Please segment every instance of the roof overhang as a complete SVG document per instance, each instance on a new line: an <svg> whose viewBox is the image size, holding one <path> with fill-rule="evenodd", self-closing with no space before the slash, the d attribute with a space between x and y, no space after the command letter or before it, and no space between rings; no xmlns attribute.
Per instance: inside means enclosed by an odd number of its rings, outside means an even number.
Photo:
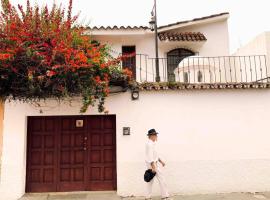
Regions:
<svg viewBox="0 0 270 200"><path fill-rule="evenodd" d="M127 35L143 35L147 33L151 32L149 28L145 26L136 26L130 27L132 26L123 27L125 26L119 26L121 27L116 26L110 27L112 26L104 27L105 26L97 27L96 26L92 28L88 27L86 31L86 34L97 35L101 36L106 35L112 36Z"/></svg>
<svg viewBox="0 0 270 200"><path fill-rule="evenodd" d="M103 26L99 27L95 26L96 27L88 27L86 31L86 35L87 34L102 36L109 36L130 35L139 35L152 34L155 32L152 32L150 28L146 26L112 26L114 27L109 26L105 27ZM203 17L201 18L197 18L190 20L185 21L181 21L174 23L158 27L158 32L160 33L168 31L170 31L184 27L203 24L212 23L220 21L225 21L229 18L229 14L227 11L226 13L222 13Z"/></svg>
<svg viewBox="0 0 270 200"><path fill-rule="evenodd" d="M199 32L163 32L158 34L160 41L167 41L171 42L180 41L189 41L194 42L201 41L199 42L205 41L207 40L204 34L203 34Z"/></svg>
<svg viewBox="0 0 270 200"><path fill-rule="evenodd" d="M172 30L178 29L184 27L192 26L194 25L205 24L217 22L222 21L226 21L229 17L230 16L229 13L225 12L227 13L222 13L214 15L212 15L200 18L196 18L191 20L177 22L175 23L162 26L161 25L158 29L159 32L171 31Z"/></svg>
<svg viewBox="0 0 270 200"><path fill-rule="evenodd" d="M122 31L124 30L113 30L109 31L103 30L88 30L84 33L87 34L89 34L95 36L133 36L144 35L148 32L147 31L143 31L137 30L136 31L132 30L128 31L129 30Z"/></svg>

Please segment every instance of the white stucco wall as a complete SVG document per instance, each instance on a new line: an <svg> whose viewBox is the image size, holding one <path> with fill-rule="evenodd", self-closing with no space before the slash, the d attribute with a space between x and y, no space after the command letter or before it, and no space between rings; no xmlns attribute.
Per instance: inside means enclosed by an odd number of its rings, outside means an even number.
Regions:
<svg viewBox="0 0 270 200"><path fill-rule="evenodd" d="M228 25L228 21L226 20L222 20L224 21L220 21L203 24L191 25L193 26L182 27L178 29L173 30L170 32L199 32L203 33L206 37L207 41L202 43L198 42L188 42L182 43L184 42L175 43L171 42L171 46L167 46L161 42L161 47L164 53L168 52L169 51L178 47L185 47L192 50L197 53L201 56L228 56L229 54L229 40Z"/></svg>
<svg viewBox="0 0 270 200"><path fill-rule="evenodd" d="M270 56L270 32L265 32L266 43L267 55Z"/></svg>
<svg viewBox="0 0 270 200"><path fill-rule="evenodd" d="M161 58L166 58L168 52L174 49L181 48L185 48L190 50L201 56L229 56L229 38L227 18L223 20L193 25L192 26L182 27L178 29L172 30L172 32L199 32L203 33L206 37L208 41L201 42L197 41L193 42L187 41L175 41L171 42L165 41L159 41L160 71L161 81L167 81L167 61ZM107 31L101 30L99 31L89 32L93 38L103 43L109 44L114 52L113 55L115 56L119 55L116 53L122 53L122 46L136 46L136 54L145 54L141 56L137 55L136 58L136 75L137 81L142 82L146 81L150 82L155 80L155 60L150 58L155 58L155 46L154 33L147 30L142 31L120 30L109 30Z"/></svg>
<svg viewBox="0 0 270 200"><path fill-rule="evenodd" d="M172 194L184 194L230 192L250 192L270 190L270 155L269 134L270 90L208 90L206 91L174 91L140 92L140 100L132 101L129 92L110 96L105 106L110 110L110 114L116 114L117 124L117 191L119 195L126 196L133 195L140 196L144 194L145 183L143 181L143 174L145 169L144 156L147 129L155 128L160 132L158 145L161 158L168 163L164 170L169 189ZM25 187L26 157L26 116L41 115L78 115L80 103L73 103L72 107L63 103L59 106L53 101L47 103L48 107L44 107L44 113L40 114L38 109L27 104L17 103L6 103L5 110L3 148L3 158L0 185L0 200L15 200L24 194ZM131 127L131 136L122 136L122 127ZM157 182L154 188L154 195L159 194ZM91 109L85 114L96 114L95 109Z"/></svg>
<svg viewBox="0 0 270 200"><path fill-rule="evenodd" d="M247 61L250 59L246 58L247 64L246 64L248 69L247 72L247 76L250 81L253 75L253 81L255 81L256 79L256 75L255 71L257 71L257 80L262 78L265 78L270 76L269 72L270 70L270 32L264 32L256 37L248 43L238 49L233 55L236 56L246 56L255 55L256 59L255 60L252 56L251 61ZM238 62L237 65L238 73L240 68L239 63ZM250 69L254 70L253 71L252 75L251 74ZM260 71L260 66L262 66L262 71ZM266 57L261 56L259 55L263 55Z"/></svg>
<svg viewBox="0 0 270 200"><path fill-rule="evenodd" d="M252 55L250 54L257 55L266 55L267 53L267 44L266 40L267 34L269 38L270 32L266 32L259 35L252 40L248 43L244 45L238 49L237 50L234 54L235 55L243 56L246 55Z"/></svg>
<svg viewBox="0 0 270 200"><path fill-rule="evenodd" d="M228 24L227 19L223 19L225 20L207 23L203 23L190 26L183 27L175 29L170 32L201 32L206 36L207 40L206 42L192 42L172 41L174 42L159 41L159 53L161 58L165 58L167 53L172 50L178 48L185 48L190 49L197 53L201 56L229 56L229 41ZM135 32L132 35L132 32L128 30L121 30L123 31L115 30L108 30L108 34L104 30L100 31L89 32L93 38L110 45L112 49L120 53L122 52L122 46L136 45L136 53L141 54L146 54L151 57L155 57L154 38L154 32L145 31Z"/></svg>
<svg viewBox="0 0 270 200"><path fill-rule="evenodd" d="M101 43L105 43L109 45L113 51L112 55L116 57L121 53L122 53L122 46L135 46L136 48L136 54L143 54L141 55L136 55L136 80L140 82L142 82L151 77L153 79L152 61L154 61L154 60L150 58L154 58L154 50L155 52L154 44L155 46L153 35L145 32L144 34L138 35L117 35L109 36L111 35L101 36L95 36L94 34L93 38L101 42ZM161 68L162 70L162 65Z"/></svg>

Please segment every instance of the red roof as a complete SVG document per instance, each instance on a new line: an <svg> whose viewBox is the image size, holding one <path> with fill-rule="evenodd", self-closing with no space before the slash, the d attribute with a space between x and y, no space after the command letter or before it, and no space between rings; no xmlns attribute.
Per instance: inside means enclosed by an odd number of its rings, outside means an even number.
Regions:
<svg viewBox="0 0 270 200"><path fill-rule="evenodd" d="M108 27L101 26L99 27L95 26L91 28L90 26L89 29L94 30L129 30L127 29L136 30L147 30L151 29L147 26L118 26L114 25L116 26L106 26ZM177 25L193 22L200 21L213 18L222 16L230 14L228 12L224 12L224 13L217 14L203 17L199 18L195 18L191 20L181 21L174 23L169 24L157 27L159 28L157 29L161 29Z"/></svg>
<svg viewBox="0 0 270 200"><path fill-rule="evenodd" d="M119 27L115 25L116 26L109 26L105 27L103 26L99 27L95 26L89 29L94 30L94 29L98 30L126 30L130 29L135 30L141 29L145 30L150 28L146 26L121 26Z"/></svg>
<svg viewBox="0 0 270 200"><path fill-rule="evenodd" d="M199 18L195 18L191 20L181 21L174 23L172 23L167 25L159 26L158 28L160 29L169 27L182 24L193 22L200 21L213 18L222 16L226 15L230 15L229 14L228 12L223 12L225 13L216 14L212 15Z"/></svg>
<svg viewBox="0 0 270 200"><path fill-rule="evenodd" d="M178 33L164 32L158 34L160 41L192 41L205 41L207 40L203 33L197 32L187 32L181 33L183 32Z"/></svg>

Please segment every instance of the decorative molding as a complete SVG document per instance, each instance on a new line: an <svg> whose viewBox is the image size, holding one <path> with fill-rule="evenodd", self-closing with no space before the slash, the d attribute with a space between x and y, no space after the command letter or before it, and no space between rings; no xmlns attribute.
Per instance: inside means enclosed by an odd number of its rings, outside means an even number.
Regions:
<svg viewBox="0 0 270 200"><path fill-rule="evenodd" d="M142 83L138 85L139 90L143 91L147 91L174 90L206 90L213 89L217 90L228 89L269 89L270 87L270 82L268 83L225 83L205 84L194 84L174 83Z"/></svg>

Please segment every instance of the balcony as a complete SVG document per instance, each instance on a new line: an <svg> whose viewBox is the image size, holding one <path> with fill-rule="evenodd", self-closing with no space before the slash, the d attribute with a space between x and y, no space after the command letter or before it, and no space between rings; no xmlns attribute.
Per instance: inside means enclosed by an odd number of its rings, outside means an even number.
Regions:
<svg viewBox="0 0 270 200"><path fill-rule="evenodd" d="M199 89L216 88L214 89L223 88L265 88L270 87L269 69L267 65L268 61L266 55L238 56L229 56L209 57L193 56L184 58L178 57L159 58L159 69L161 81L158 85L156 82L156 59L144 54L137 54L133 57L126 58L122 63L122 68L129 68L133 73L134 79L142 88L157 87L162 88L175 87L179 89Z"/></svg>

